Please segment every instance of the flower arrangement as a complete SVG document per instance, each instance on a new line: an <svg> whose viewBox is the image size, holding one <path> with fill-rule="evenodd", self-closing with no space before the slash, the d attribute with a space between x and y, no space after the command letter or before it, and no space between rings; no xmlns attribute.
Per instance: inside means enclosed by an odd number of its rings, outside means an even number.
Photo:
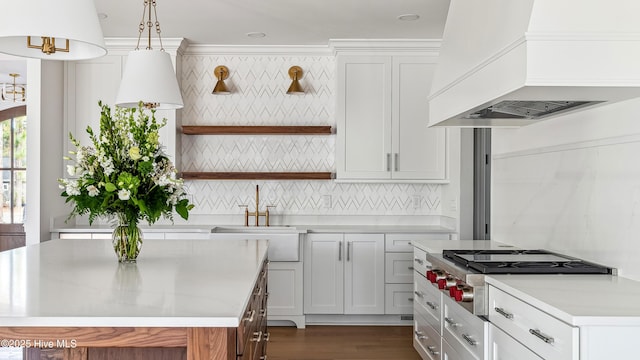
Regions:
<svg viewBox="0 0 640 360"><path fill-rule="evenodd" d="M69 177L58 180L67 203L73 203L73 208L69 217L86 214L91 225L97 217L117 217L120 225L135 230L139 221L145 220L151 225L161 217L173 220L173 209L183 218L188 219L189 212L194 206L188 202L183 186L183 180L178 178L176 170L171 161L163 151L160 143L158 130L167 124L165 118L160 123L156 121L154 109L148 117L140 103L138 109L127 109L116 107L113 113L109 106L99 102L101 108L100 133L96 135L90 125L86 130L94 146L82 146L72 133L68 135L76 150L69 153L76 158L64 157L73 163L66 166ZM129 244L131 248L121 250L134 252L133 245ZM114 231L114 248L116 244Z"/></svg>

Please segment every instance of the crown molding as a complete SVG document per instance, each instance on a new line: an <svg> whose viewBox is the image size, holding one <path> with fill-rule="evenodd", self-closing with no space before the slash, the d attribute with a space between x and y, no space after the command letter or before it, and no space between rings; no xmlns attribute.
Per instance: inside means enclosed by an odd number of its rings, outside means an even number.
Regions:
<svg viewBox="0 0 640 360"><path fill-rule="evenodd" d="M336 55L342 53L384 52L401 53L432 53L436 56L439 52L442 41L441 39L329 39L329 46Z"/></svg>
<svg viewBox="0 0 640 360"><path fill-rule="evenodd" d="M136 46L138 42L138 38L125 38L109 37L104 40L109 54L114 55L121 55L126 54L130 51L135 50ZM188 45L188 41L183 38L162 38L162 47L169 53L173 55L178 54L182 55ZM151 46L155 49L161 49L159 38L151 38ZM146 48L146 40L141 39L140 44L140 48Z"/></svg>
<svg viewBox="0 0 640 360"><path fill-rule="evenodd" d="M195 44L190 44L183 53L185 55L222 55L233 54L256 55L276 55L299 56L329 56L333 53L327 45L288 45L276 46L234 45L217 45Z"/></svg>

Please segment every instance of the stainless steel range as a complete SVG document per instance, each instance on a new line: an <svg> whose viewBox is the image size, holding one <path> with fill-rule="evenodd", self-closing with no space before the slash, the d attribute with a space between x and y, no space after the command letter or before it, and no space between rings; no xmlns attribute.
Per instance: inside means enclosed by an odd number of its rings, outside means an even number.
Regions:
<svg viewBox="0 0 640 360"><path fill-rule="evenodd" d="M431 262L432 268L426 272L426 277L431 283L435 284L464 308L476 315L485 315L487 311L485 307L485 287L484 277L488 274L615 274L615 269L567 256L544 250L444 250L442 254L427 254L427 260Z"/></svg>

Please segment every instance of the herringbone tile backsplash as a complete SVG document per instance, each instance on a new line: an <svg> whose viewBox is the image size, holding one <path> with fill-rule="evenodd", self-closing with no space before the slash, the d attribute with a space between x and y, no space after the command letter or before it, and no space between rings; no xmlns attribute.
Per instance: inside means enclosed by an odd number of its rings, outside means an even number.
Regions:
<svg viewBox="0 0 640 360"><path fill-rule="evenodd" d="M222 55L185 55L182 61L182 84L185 106L182 112L183 125L335 125L335 57L331 55L323 56L288 56L274 55L226 54ZM349 184L330 181L188 181L187 186L195 205L194 214L238 214L238 204L253 204L255 184L261 184L261 203L278 205L275 211L281 214L312 215L441 215L441 186L429 184ZM182 171L335 171L335 135L294 135L290 136L236 135L182 135ZM226 81L231 95L211 95L216 80L212 70L218 65L226 65L231 73ZM306 92L302 95L287 95L286 90L291 82L287 72L293 64L302 67L304 73L301 83Z"/></svg>

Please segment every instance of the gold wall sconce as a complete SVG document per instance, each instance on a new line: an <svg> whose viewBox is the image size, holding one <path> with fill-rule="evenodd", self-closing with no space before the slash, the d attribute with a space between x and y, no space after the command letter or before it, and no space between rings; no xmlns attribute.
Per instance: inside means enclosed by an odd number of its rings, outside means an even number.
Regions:
<svg viewBox="0 0 640 360"><path fill-rule="evenodd" d="M287 94L303 94L304 92L303 88L302 87L299 82L299 79L301 79L303 74L302 68L298 66L292 66L288 71L289 76L292 80L292 82L290 86L287 91Z"/></svg>
<svg viewBox="0 0 640 360"><path fill-rule="evenodd" d="M214 74L218 80L211 94L226 95L231 93L227 88L224 80L228 78L229 72L228 67L221 65L214 68Z"/></svg>
<svg viewBox="0 0 640 360"><path fill-rule="evenodd" d="M13 78L13 84L3 84L0 94L0 98L4 101L11 102L26 102L26 90L25 85L16 84L16 78L20 76L19 74L15 73L8 74Z"/></svg>

